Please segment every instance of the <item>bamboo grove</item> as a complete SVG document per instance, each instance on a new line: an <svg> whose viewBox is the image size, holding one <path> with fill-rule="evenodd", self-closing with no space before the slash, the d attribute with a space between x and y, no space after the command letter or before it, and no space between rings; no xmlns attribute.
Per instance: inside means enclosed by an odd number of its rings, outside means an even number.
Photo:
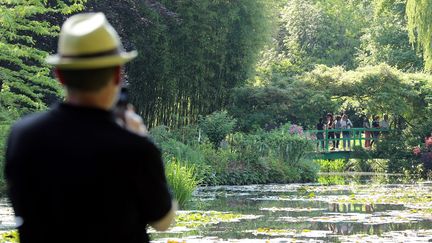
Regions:
<svg viewBox="0 0 432 243"><path fill-rule="evenodd" d="M129 70L129 84L133 102L150 126L162 124L169 126L179 126L195 122L199 115L207 114L225 107L228 100L229 90L244 83L253 71L261 48L270 35L269 27L270 17L266 7L268 1L221 1L161 1L165 7L176 13L175 16L166 16L161 17L160 13L149 7L142 10L150 23L143 30L133 34L131 40L140 52L140 56L137 61L132 64ZM127 25L135 24L129 21Z"/></svg>

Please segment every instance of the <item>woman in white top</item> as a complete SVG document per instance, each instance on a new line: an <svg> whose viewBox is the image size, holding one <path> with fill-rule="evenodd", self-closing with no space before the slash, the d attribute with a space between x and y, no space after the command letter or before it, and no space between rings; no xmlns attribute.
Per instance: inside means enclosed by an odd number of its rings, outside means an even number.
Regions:
<svg viewBox="0 0 432 243"><path fill-rule="evenodd" d="M341 128L344 129L350 129L353 125L351 121L349 120L347 115L345 114L343 114L342 119L340 122L341 124ZM348 131L344 131L342 132L343 138L343 149L346 150L346 145L348 142L348 150L350 150L350 132Z"/></svg>

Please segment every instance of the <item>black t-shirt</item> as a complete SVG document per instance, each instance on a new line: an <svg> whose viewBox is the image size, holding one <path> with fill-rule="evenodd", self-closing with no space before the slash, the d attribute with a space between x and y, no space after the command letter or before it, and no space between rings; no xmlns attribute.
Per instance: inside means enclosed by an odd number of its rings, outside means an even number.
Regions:
<svg viewBox="0 0 432 243"><path fill-rule="evenodd" d="M6 156L6 167L5 171L8 184L8 191L16 216L22 218L23 224L18 227L22 243L45 242L43 243L58 242L66 243L73 242L117 242L140 243L149 241L146 231L147 224L158 220L165 216L171 208L171 198L166 181L160 150L148 139L125 130L116 124L111 113L100 109L79 107L66 104L59 104L50 111L24 118L13 126L8 142Z"/></svg>
<svg viewBox="0 0 432 243"><path fill-rule="evenodd" d="M317 130L324 130L324 123L321 122L316 125Z"/></svg>

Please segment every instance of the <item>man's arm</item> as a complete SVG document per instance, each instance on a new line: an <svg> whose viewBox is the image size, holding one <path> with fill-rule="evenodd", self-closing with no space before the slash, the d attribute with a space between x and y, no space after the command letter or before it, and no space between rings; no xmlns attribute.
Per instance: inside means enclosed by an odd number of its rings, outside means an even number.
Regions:
<svg viewBox="0 0 432 243"><path fill-rule="evenodd" d="M148 132L140 116L136 114L131 106L129 106L126 112L126 124L129 130L137 134L142 136L146 136ZM174 220L178 206L177 202L174 200L172 200L170 209L164 216L148 224L158 231L164 231L168 229ZM164 174L163 166L157 169L151 173L152 176L156 176L157 179L153 178L154 180L150 182L156 182L156 189L159 181L163 183L161 184L166 184L166 180ZM160 153L155 147L153 152L157 152L151 156L151 160L155 159L157 161L155 165L162 165L163 163L161 159ZM162 185L157 192L162 193L167 189L166 186ZM157 178L158 173L161 177ZM159 206L163 206L160 203Z"/></svg>
<svg viewBox="0 0 432 243"><path fill-rule="evenodd" d="M158 231L163 231L167 230L174 221L174 220L178 206L176 201L172 201L172 206L170 210L164 217L157 221L148 224Z"/></svg>

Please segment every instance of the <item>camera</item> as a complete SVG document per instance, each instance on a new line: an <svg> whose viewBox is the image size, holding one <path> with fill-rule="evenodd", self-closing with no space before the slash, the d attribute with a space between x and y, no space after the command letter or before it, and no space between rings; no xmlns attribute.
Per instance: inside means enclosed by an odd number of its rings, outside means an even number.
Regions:
<svg viewBox="0 0 432 243"><path fill-rule="evenodd" d="M128 102L129 104L128 93L128 89L126 87L122 87L120 92L119 95L117 103L116 107L117 106L127 106Z"/></svg>
<svg viewBox="0 0 432 243"><path fill-rule="evenodd" d="M120 125L125 126L126 122L125 113L128 107L129 102L128 95L128 90L126 87L122 87L119 94L117 102L113 110L115 116L117 120Z"/></svg>

